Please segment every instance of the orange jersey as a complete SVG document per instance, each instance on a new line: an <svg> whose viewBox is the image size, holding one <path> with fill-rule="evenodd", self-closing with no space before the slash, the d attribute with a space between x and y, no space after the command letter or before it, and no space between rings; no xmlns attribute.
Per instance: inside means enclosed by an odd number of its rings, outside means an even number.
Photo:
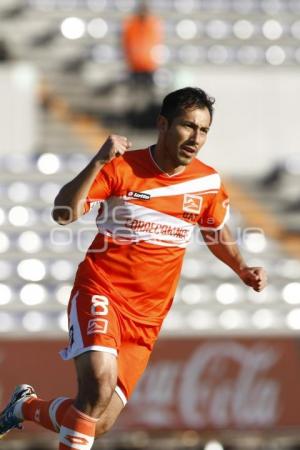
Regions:
<svg viewBox="0 0 300 450"><path fill-rule="evenodd" d="M195 159L180 173L170 176L161 171L156 164L149 148L126 153L104 166L97 176L91 188L86 201L86 210L94 203L101 202L97 219L98 234L91 245L84 260L79 266L75 282L75 286L86 291L101 292L101 289L111 293L117 301L117 307L125 316L142 323L156 325L160 324L171 306L180 274L185 249L191 239L193 228L197 223L201 228L220 229L225 222L229 211L228 198L218 174L214 169Z"/></svg>

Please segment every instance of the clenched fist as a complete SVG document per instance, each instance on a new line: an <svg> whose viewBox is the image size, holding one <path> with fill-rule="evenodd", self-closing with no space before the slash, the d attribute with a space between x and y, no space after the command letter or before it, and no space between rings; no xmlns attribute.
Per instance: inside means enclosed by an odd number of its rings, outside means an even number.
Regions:
<svg viewBox="0 0 300 450"><path fill-rule="evenodd" d="M251 287L256 291L259 292L263 290L266 286L267 284L267 275L265 269L261 267L247 267L242 269L241 270L239 274L239 275L242 281L247 285Z"/></svg>
<svg viewBox="0 0 300 450"><path fill-rule="evenodd" d="M130 149L132 145L128 140L127 137L116 135L110 135L104 143L100 149L94 159L102 164L107 163L111 161L116 157L123 155L126 151Z"/></svg>

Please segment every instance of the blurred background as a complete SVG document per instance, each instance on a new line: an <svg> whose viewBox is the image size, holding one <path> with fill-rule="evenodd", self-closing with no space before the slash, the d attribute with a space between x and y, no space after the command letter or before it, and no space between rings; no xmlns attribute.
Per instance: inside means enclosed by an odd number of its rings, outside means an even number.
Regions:
<svg viewBox="0 0 300 450"><path fill-rule="evenodd" d="M66 307L75 271L96 231L93 212L69 227L60 227L52 221L50 213L54 198L61 187L83 168L111 132L128 136L135 148L144 148L156 141L155 123L162 97L172 90L189 85L201 87L216 98L216 111L208 142L199 157L220 171L231 198L232 210L230 222L248 265L263 265L268 272L269 286L259 294L243 286L232 272L211 255L196 232L187 253L174 305L166 320L150 366L114 430L95 443L94 449L247 450L295 450L300 448L299 382L300 368L300 142L299 111L300 89L300 0L149 0L147 5L140 0L1 0L0 5L0 337L0 405L4 406L15 384L26 382L34 385L41 396L74 395L75 383L72 363L61 363L57 352L67 341ZM26 423L24 433L12 432L0 445L0 449L57 449L57 437Z"/></svg>

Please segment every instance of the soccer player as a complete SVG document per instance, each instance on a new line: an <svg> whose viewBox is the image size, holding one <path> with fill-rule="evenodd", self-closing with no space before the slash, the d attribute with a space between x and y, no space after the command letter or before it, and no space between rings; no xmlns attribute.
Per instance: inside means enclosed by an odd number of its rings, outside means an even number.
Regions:
<svg viewBox="0 0 300 450"><path fill-rule="evenodd" d="M100 206L97 221L98 232L77 272L68 308L70 335L69 346L61 352L63 359L74 359L78 382L78 392L75 399L57 398L48 401L38 398L33 388L27 384L16 387L9 404L0 416L0 433L4 434L13 428L20 427L21 422L28 420L59 433L59 450L90 450L95 439L110 428L124 407L146 366L163 321L172 304L185 250L195 224L200 227L204 240L214 255L230 267L244 283L259 292L266 286L266 274L262 267L247 267L225 222L228 216L228 197L217 172L196 158L206 139L212 120L214 100L201 89L188 87L170 93L164 100L158 120L158 139L156 144L142 150L128 151L131 145L126 137L111 134L83 171L61 189L55 201L53 216L60 225L67 225L88 211L93 204Z"/></svg>

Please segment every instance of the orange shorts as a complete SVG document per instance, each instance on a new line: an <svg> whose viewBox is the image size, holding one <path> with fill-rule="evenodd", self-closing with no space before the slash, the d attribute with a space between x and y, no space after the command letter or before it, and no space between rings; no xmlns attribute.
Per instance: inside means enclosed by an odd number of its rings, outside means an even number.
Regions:
<svg viewBox="0 0 300 450"><path fill-rule="evenodd" d="M66 361L88 351L100 351L112 353L118 358L118 380L116 392L125 405L132 393L137 382L143 373L146 367L155 342L158 336L160 326L149 325L138 323L120 313L117 308L116 300L104 290L96 294L74 288L72 292L68 307L69 331L69 346L60 352L61 357Z"/></svg>

